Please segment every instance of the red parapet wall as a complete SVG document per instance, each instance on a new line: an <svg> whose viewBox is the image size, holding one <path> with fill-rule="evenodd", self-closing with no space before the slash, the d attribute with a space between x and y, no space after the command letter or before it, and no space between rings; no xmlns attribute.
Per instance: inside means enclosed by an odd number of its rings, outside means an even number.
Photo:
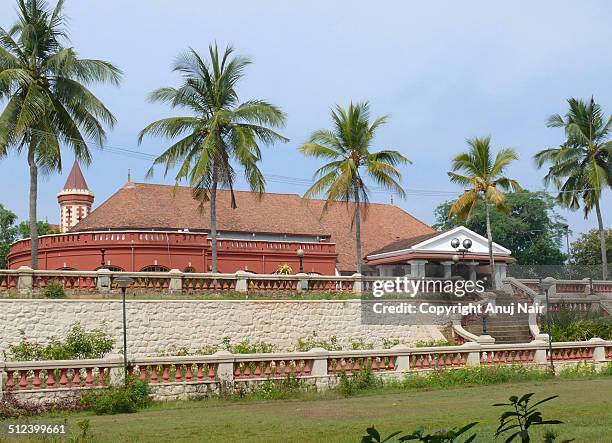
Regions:
<svg viewBox="0 0 612 443"><path fill-rule="evenodd" d="M86 271L101 268L103 248L105 266L131 272L137 272L150 267L158 267L162 270L177 269L182 271L201 272L210 271L212 262L210 241L205 234L195 233L139 231L111 231L107 232L89 232L61 234L39 237L39 268L47 270L70 269ZM303 272L331 275L335 274L337 254L333 243L284 242L240 240L218 240L219 273L232 273L243 269L254 273L269 274L277 270L280 265L289 264L296 273L299 269L299 260L296 254L297 249L304 249ZM12 244L9 255L9 269L17 269L21 266L30 266L31 241L27 239Z"/></svg>

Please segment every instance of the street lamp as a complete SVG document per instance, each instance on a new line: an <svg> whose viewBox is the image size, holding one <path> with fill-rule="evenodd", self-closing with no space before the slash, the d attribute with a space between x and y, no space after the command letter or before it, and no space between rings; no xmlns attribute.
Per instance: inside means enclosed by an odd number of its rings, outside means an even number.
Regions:
<svg viewBox="0 0 612 443"><path fill-rule="evenodd" d="M129 277L125 276L119 276L114 280L117 285L121 290L122 294L122 306L123 328L123 338L124 372L124 383L127 384L127 369L128 365L127 358L127 333L126 310L126 289L133 283L133 279Z"/></svg>
<svg viewBox="0 0 612 443"><path fill-rule="evenodd" d="M541 282L541 288L545 291L546 303L546 312L548 339L548 349L550 365L552 374L556 373L555 372L552 350L552 325L550 309L549 292L550 288L555 284L556 280L551 277L545 277Z"/></svg>
<svg viewBox="0 0 612 443"><path fill-rule="evenodd" d="M303 273L303 264L304 250L300 248L296 252L297 257L298 255L299 261L299 273Z"/></svg>
<svg viewBox="0 0 612 443"><path fill-rule="evenodd" d="M467 252L468 253L470 249L472 246L472 241L468 238L464 239L462 243L458 238L455 238L451 240L451 245L453 249L462 254L463 258ZM464 246L461 249L460 246Z"/></svg>
<svg viewBox="0 0 612 443"><path fill-rule="evenodd" d="M100 269L104 269L106 268L105 261L105 251L106 251L103 247L101 250L100 248L101 258L101 264Z"/></svg>

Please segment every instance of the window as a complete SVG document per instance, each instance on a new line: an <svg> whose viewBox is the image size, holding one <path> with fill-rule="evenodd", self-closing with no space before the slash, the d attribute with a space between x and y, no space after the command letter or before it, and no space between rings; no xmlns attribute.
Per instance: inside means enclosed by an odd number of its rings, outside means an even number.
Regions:
<svg viewBox="0 0 612 443"><path fill-rule="evenodd" d="M108 265L103 268L106 269L112 272L122 272L126 271L122 268L117 266L110 265ZM97 270L103 269L99 267L95 269Z"/></svg>
<svg viewBox="0 0 612 443"><path fill-rule="evenodd" d="M166 267L158 265L148 265L150 266L146 266L139 271L141 272L169 272L169 269Z"/></svg>

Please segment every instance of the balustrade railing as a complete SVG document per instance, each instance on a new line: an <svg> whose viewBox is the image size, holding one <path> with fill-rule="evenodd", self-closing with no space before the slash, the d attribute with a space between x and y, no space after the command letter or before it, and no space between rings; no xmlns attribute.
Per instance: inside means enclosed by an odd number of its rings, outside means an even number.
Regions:
<svg viewBox="0 0 612 443"><path fill-rule="evenodd" d="M326 386L341 374L353 375L366 370L378 375L452 369L466 367L504 365L547 365L549 360L548 345L545 341L534 341L530 343L489 345L470 343L459 346L412 348L399 345L389 349L342 351L329 351L319 348L306 352L251 354L234 354L224 351L209 355L174 357L154 357L130 359L127 370L129 374L149 383L153 390L168 385L208 385L217 386L221 383L259 382L267 380L302 379L326 380ZM121 379L122 358L118 357L108 359L57 361L0 362L0 392L43 392L72 391L103 388ZM552 343L552 360L557 364L572 364L580 361L598 363L612 362L612 341L592 339L584 342L568 342Z"/></svg>

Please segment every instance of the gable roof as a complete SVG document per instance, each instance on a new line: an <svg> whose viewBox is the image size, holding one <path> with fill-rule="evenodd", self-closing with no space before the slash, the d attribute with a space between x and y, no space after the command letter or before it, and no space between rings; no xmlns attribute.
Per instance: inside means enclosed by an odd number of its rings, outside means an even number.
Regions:
<svg viewBox="0 0 612 443"><path fill-rule="evenodd" d="M416 252L455 253L456 251L450 244L452 239L457 238L461 243L466 239L472 240L472 245L470 249L470 253L475 254L488 254L488 240L479 234L463 226L459 226L445 231L438 231L425 235L399 240L367 254L367 259L369 260L386 257L402 255ZM493 253L500 255L511 255L511 251L498 244L493 241Z"/></svg>
<svg viewBox="0 0 612 443"><path fill-rule="evenodd" d="M74 163L63 188L63 190L76 190L74 189L83 190L89 190L88 186L79 165L75 159Z"/></svg>
<svg viewBox="0 0 612 443"><path fill-rule="evenodd" d="M365 256L367 252L381 248L393 242L403 238L437 234L435 230L400 208L390 204L371 203L365 216L362 210L361 225L361 234L362 252ZM355 258L356 254L355 241L355 232L351 225L355 207L354 203L335 203L329 206L327 211L323 212L325 200L309 200L308 204L319 218L321 222L331 234L331 241L337 243L336 251L338 255L338 262L337 267L339 271L347 272L356 271Z"/></svg>

